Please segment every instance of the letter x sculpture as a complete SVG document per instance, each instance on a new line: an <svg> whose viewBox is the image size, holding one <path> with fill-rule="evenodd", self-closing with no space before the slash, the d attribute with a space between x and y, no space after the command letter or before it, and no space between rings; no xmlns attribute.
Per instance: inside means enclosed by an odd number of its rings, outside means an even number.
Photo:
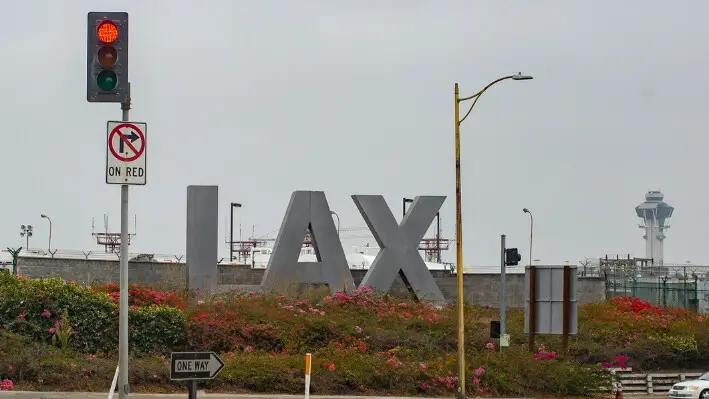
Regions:
<svg viewBox="0 0 709 399"><path fill-rule="evenodd" d="M445 196L422 196L416 197L399 226L382 195L353 195L352 198L373 235L379 246L380 250L359 286L368 286L377 291L388 291L399 274L418 299L427 300L440 304L446 304L445 299L436 282L424 262L418 250L420 242L446 198Z"/></svg>

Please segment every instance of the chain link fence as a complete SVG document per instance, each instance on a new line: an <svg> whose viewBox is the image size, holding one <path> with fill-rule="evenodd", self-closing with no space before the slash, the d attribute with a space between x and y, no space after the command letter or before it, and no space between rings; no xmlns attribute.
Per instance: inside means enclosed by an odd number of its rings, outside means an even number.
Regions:
<svg viewBox="0 0 709 399"><path fill-rule="evenodd" d="M685 266L681 265L673 266L648 266L640 268L614 267L615 265L597 269L598 275L605 278L606 297L619 296L635 297L657 306L668 307L678 307L703 313L709 313L709 266Z"/></svg>

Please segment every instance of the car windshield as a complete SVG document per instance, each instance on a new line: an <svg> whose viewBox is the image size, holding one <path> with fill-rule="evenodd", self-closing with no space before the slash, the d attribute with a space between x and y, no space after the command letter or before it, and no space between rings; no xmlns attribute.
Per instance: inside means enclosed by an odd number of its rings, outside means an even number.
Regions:
<svg viewBox="0 0 709 399"><path fill-rule="evenodd" d="M707 373L706 373L697 379L702 380L709 381L709 372Z"/></svg>

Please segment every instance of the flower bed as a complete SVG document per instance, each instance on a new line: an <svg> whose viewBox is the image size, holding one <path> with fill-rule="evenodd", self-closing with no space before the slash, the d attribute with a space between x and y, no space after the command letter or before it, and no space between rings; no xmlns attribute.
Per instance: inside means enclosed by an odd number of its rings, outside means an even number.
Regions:
<svg viewBox="0 0 709 399"><path fill-rule="evenodd" d="M318 300L300 300L256 294L226 294L193 304L177 294L162 292L149 287L131 286L130 309L131 382L136 391L170 392L183 389L183 385L170 382L166 359L173 350L212 350L220 353L226 364L217 378L204 384L209 391L302 393L304 353L313 353L312 394L425 395L451 395L456 389L456 317L454 307L436 309L428 304L376 295L366 287ZM509 311L508 330L512 336L511 346L501 353L489 338L489 321L498 318L495 310L482 307L466 307L466 336L467 388L470 395L590 395L598 386L609 386L611 375L605 368L630 366L639 370L661 367L703 367L702 359L709 357L709 326L701 316L682 310L658 308L632 298L615 298L608 302L579 306L579 336L570 338L569 352L563 352L558 337L538 337L539 349L535 354L527 353L520 310ZM13 277L3 272L0 277L0 378L14 385L14 389L106 391L111 382L116 365L118 307L115 284L86 287L55 279L37 280Z"/></svg>

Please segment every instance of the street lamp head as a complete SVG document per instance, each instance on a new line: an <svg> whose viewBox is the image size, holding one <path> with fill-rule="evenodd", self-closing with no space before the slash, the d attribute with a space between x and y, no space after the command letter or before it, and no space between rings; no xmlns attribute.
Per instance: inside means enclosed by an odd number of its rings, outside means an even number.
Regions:
<svg viewBox="0 0 709 399"><path fill-rule="evenodd" d="M517 75L513 75L512 78L514 80L530 80L534 78L530 75L522 75L519 71Z"/></svg>
<svg viewBox="0 0 709 399"><path fill-rule="evenodd" d="M45 214L41 214L41 218L47 218L47 215Z"/></svg>
<svg viewBox="0 0 709 399"><path fill-rule="evenodd" d="M529 209L527 208L523 208L523 212L526 213L530 213Z"/></svg>

